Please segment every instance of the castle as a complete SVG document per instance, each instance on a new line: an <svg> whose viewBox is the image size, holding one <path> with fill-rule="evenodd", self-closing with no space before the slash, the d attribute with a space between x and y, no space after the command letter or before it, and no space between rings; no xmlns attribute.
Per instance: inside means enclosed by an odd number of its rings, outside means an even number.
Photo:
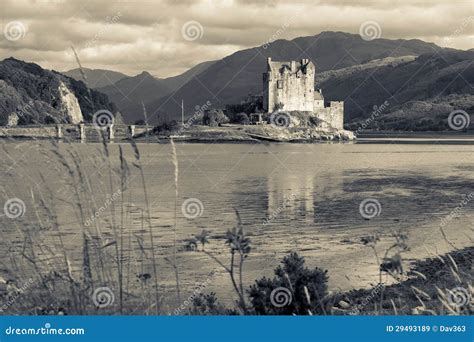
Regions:
<svg viewBox="0 0 474 342"><path fill-rule="evenodd" d="M299 61L281 62L283 61L272 61L270 57L267 60L267 70L263 75L263 107L266 112L271 113L275 111L282 111L289 112L293 111L308 112L320 120L322 128L330 128L343 129L344 107L344 101L337 101L325 102L321 90L315 90L315 65L308 59L302 59Z"/></svg>

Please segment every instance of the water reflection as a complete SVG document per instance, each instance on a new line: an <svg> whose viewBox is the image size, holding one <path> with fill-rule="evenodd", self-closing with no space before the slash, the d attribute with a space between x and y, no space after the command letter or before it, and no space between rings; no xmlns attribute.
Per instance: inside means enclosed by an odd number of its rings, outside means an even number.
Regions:
<svg viewBox="0 0 474 342"><path fill-rule="evenodd" d="M472 146L453 146L341 145L319 145L311 147L296 145L224 145L220 146L178 145L180 170L179 179L179 197L176 203L172 167L169 156L155 150L162 146L142 145L141 149L144 160L147 191L149 195L152 232L156 242L156 254L163 257L172 254L175 226L178 243L206 229L211 231L212 248L223 258L225 246L221 239L225 231L237 224L234 209L239 211L245 229L252 235L253 249L250 257L254 271L259 275L264 270L271 270L291 249L303 252L324 250L324 254L336 259L353 247L339 244L337 250L331 251L338 233L349 240L361 232L407 228L413 231L424 223L437 228L438 221L433 220L448 213L456 207L466 194L474 192ZM3 234L0 248L1 256L5 258L12 253L20 253L24 243L21 229L38 228L38 218L35 214L35 204L31 199L32 184L39 184L50 207L57 216L61 233L71 254L71 261L79 265L82 259L81 238L82 227L71 203L64 200L69 194L62 191L66 183L63 171L52 167L42 154L31 150L17 172L7 174L10 164L0 164L2 179L1 188L6 198L15 196L25 200L28 210L21 223L0 218ZM149 233L143 218L146 211L144 194L136 168L131 168L129 193L124 198L124 220L125 252L142 259L139 239ZM96 168L89 158L83 158L83 171L90 175L93 206L100 207L111 193L106 173L94 173ZM184 281L192 282L200 268L205 275L213 265L201 253L183 254L182 275ZM359 214L359 203L366 198L376 198L381 204L382 214L369 221ZM195 219L188 219L181 214L181 202L188 198L198 198L203 204L203 214ZM114 238L111 226L111 211L107 210L97 220L97 225L106 242ZM43 244L54 251L57 241L57 231L40 230ZM95 153L96 147L86 144L73 147L86 156ZM162 257L159 262L164 275L173 280L173 271ZM133 160L133 151L125 149L127 160ZM361 265L366 261L365 256L355 255ZM117 159L111 158L111 162L116 169L120 164ZM464 212L472 212L473 205L465 205ZM45 176L46 184L41 183L40 172ZM120 218L120 207L117 203L116 214ZM178 215L175 222L175 202ZM149 245L144 245L145 250L149 252ZM110 151L114 157L117 151Z"/></svg>

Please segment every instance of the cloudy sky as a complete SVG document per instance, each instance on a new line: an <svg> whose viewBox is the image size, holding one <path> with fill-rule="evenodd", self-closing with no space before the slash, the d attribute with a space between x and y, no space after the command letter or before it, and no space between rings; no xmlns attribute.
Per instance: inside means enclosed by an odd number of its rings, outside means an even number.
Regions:
<svg viewBox="0 0 474 342"><path fill-rule="evenodd" d="M341 31L359 34L362 25L372 21L372 26L383 39L416 38L459 49L469 49L474 47L474 2L469 0L253 0L0 0L2 34L0 45L0 59L12 56L21 59L35 62L47 68L63 71L77 67L70 47L74 46L84 67L114 70L133 75L145 70L160 78L178 74L203 61L218 59L244 48L261 45L274 38L291 39L300 36L314 35L324 31Z"/></svg>

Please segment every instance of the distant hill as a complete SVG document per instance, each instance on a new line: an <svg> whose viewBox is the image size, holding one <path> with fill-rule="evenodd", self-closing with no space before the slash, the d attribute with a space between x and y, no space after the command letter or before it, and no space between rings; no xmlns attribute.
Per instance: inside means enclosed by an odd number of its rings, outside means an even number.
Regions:
<svg viewBox="0 0 474 342"><path fill-rule="evenodd" d="M267 57L277 60L295 60L308 57L316 64L316 87L322 88L326 100L345 100L345 121L350 129L357 129L363 121L372 116L375 109L388 102L369 126L375 129L400 129L404 130L443 129L450 111L460 109L472 114L474 98L474 50L463 51L443 48L418 40L396 40L380 39L372 41L364 41L357 35L338 32L323 32L315 36L298 38L291 41L279 40L267 45L239 51L220 60L202 63L180 75L164 79L155 78L147 72L131 77L125 76L113 84L92 91L93 105L88 102L88 90L84 83L51 71L44 70L35 64L22 62L11 58L0 63L0 124L6 124L11 113L31 103L27 121L32 122L48 120L73 121L78 119L68 113L77 109L64 109L69 103L68 91L76 97L86 121L89 117L93 108L103 107L115 109L113 101L128 124L144 119L144 102L148 120L152 124L171 119L178 119L181 114L181 100L184 100L186 114L191 115L197 106L202 106L210 102L213 108L223 108L226 104L239 103L250 94L260 94L262 90L262 74L265 70Z"/></svg>
<svg viewBox="0 0 474 342"><path fill-rule="evenodd" d="M82 68L86 78L85 84L90 88L98 88L107 86L115 83L120 80L129 76L119 72L108 70L98 69L94 69ZM78 81L84 81L83 76L79 68L78 68L62 72L62 74L72 78Z"/></svg>
<svg viewBox="0 0 474 342"><path fill-rule="evenodd" d="M354 72L335 75L317 84L322 88L326 99L340 99L345 100L345 108L346 122L355 121L370 117L374 110L374 106L381 106L386 100L389 104L380 115L381 117L373 122L372 126L376 128L386 127L385 123L393 112L399 119L405 115L405 124L401 124L400 129L412 129L421 124L412 121L430 117L430 110L425 112L424 108L437 108L431 112L434 118L445 107L443 114L445 121L450 111L457 109L470 110L472 115L473 103L465 100L470 98L462 95L474 95L474 51L463 51L448 49L444 49L434 53L423 54L414 60L394 65L383 65L373 68L362 68ZM453 98L462 98L462 101L457 101L459 108L451 104ZM396 129L397 122L392 122L390 129ZM418 105L425 100L427 105ZM415 107L412 103L418 103ZM436 126L440 123L436 121Z"/></svg>
<svg viewBox="0 0 474 342"><path fill-rule="evenodd" d="M181 99L183 99L186 113L191 113L196 105L201 105L210 101L214 107L220 107L230 103L238 103L250 93L259 94L262 90L262 74L266 68L266 59L271 56L273 60L297 60L303 58L309 58L316 64L316 73L359 65L375 59L382 59L388 57L415 56L440 50L438 46L418 40L396 40L380 39L372 41L365 41L358 35L339 32L323 32L314 36L297 38L293 40L278 40L268 45L239 51L214 63L200 74L195 76L175 93L147 103L147 110L150 114L156 112L154 119L166 113L174 118L179 116Z"/></svg>
<svg viewBox="0 0 474 342"><path fill-rule="evenodd" d="M11 125L61 123L75 123L91 121L93 114L100 109L108 110L115 114L117 110L116 106L110 102L106 95L96 91L88 89L84 83L63 75L57 72L44 69L37 65L12 58L8 58L0 62L0 125L13 124Z"/></svg>
<svg viewBox="0 0 474 342"><path fill-rule="evenodd" d="M431 98L423 100L416 100L407 102L381 112L379 117L374 120L369 120L369 124L364 126L365 120L357 120L347 125L347 128L357 132L363 132L364 128L370 130L387 130L410 131L431 131L452 130L448 122L449 114L457 111L463 111L470 115L470 126L463 126L462 122L455 127L474 130L474 95L470 94L452 94L444 96Z"/></svg>
<svg viewBox="0 0 474 342"><path fill-rule="evenodd" d="M195 66L185 72L181 74L176 76L163 79L167 86L171 91L175 91L180 88L194 77L198 75L205 70L215 63L215 61L206 61Z"/></svg>
<svg viewBox="0 0 474 342"><path fill-rule="evenodd" d="M133 123L138 120L143 119L143 108L142 104L153 98L158 98L170 94L172 91L163 79L159 79L144 71L140 74L132 77L127 77L120 80L115 84L100 88L98 88L99 91L107 94L111 101L116 104L120 111L125 122L129 123Z"/></svg>
<svg viewBox="0 0 474 342"><path fill-rule="evenodd" d="M143 107L142 103L147 103L156 99L169 95L184 85L191 79L205 70L215 61L209 61L198 64L180 75L163 79L157 78L146 72L133 77L126 77L111 85L97 89L108 95L111 100L117 105L123 115L125 121L129 123L133 123L138 120L145 120L143 113Z"/></svg>
<svg viewBox="0 0 474 342"><path fill-rule="evenodd" d="M370 69L379 68L383 66L389 66L394 67L400 64L406 63L415 60L418 56L403 56L399 57L388 57L380 59L375 59L365 63L339 69L325 71L316 74L315 81L317 87L322 83L330 79L348 77L353 74L361 71Z"/></svg>

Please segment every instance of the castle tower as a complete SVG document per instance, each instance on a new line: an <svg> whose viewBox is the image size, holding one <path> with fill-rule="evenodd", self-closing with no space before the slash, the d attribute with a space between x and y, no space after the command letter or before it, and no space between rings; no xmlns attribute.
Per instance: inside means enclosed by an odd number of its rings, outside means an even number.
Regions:
<svg viewBox="0 0 474 342"><path fill-rule="evenodd" d="M270 113L276 110L293 111L304 111L313 112L314 106L315 65L308 59L302 59L299 61L273 61L269 57L267 60L267 70L263 75L263 87L264 91L263 98L263 104L264 110Z"/></svg>

